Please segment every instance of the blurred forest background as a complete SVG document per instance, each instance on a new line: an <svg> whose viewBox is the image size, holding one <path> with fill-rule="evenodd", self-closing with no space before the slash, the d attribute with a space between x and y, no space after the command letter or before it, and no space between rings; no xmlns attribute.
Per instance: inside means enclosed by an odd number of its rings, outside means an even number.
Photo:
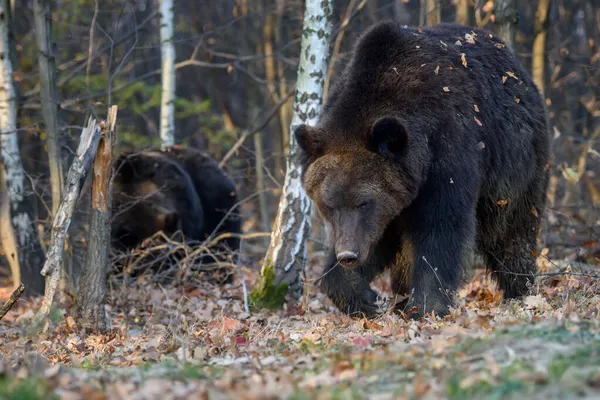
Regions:
<svg viewBox="0 0 600 400"><path fill-rule="evenodd" d="M174 4L176 61L176 143L205 150L220 161L237 142L236 151L224 160L224 167L239 186L245 232L269 232L275 216L284 174L301 33L304 2L299 0L229 0L209 1L177 0ZM514 51L522 63L531 69L536 62L544 67L536 77L543 87L554 137L549 207L542 239L549 257L598 263L600 223L600 159L597 147L600 134L600 3L594 0L516 1L518 16L515 27ZM68 170L84 122L90 115L103 117L108 105L119 105L117 153L131 149L140 150L159 146L160 82L161 63L158 6L153 0L112 1L58 0L52 2L53 35L60 106L59 112L61 167ZM30 198L43 244L49 241L51 194L47 137L42 118L38 57L32 1L11 0L12 31L14 42L13 78L18 94L18 137L24 168L33 188ZM393 19L403 24L417 25L435 22L455 22L494 29L499 5L484 0L335 0L334 5L334 32L326 91L348 59L353 41L368 27L381 20ZM547 20L536 19L536 12L546 6ZM269 122L251 136L247 135L264 121ZM0 274L6 278L10 271L3 263ZM264 244L256 252L256 262L264 253Z"/></svg>

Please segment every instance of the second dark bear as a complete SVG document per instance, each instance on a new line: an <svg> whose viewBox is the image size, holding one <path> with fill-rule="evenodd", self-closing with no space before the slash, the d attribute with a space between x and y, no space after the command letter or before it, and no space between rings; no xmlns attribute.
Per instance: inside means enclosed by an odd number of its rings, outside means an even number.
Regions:
<svg viewBox="0 0 600 400"><path fill-rule="evenodd" d="M237 197L235 185L225 173L211 157L197 150L172 147L164 151L157 150L123 154L116 160L113 193L113 218L112 229L113 245L118 248L125 249L136 247L146 238L161 230L169 236L178 230L189 240L201 241L223 232L240 233L240 223L237 210L231 209L236 205ZM230 238L223 241L228 250L236 250L240 241L236 238Z"/></svg>
<svg viewBox="0 0 600 400"><path fill-rule="evenodd" d="M499 39L485 31L454 25L444 25L420 29L404 28L394 23L382 23L367 31L357 44L351 61L333 89L317 127L300 126L294 133L303 154L303 186L332 228L331 251L322 280L324 290L340 310L350 314L376 315L376 295L369 283L387 268L391 271L392 287L396 296L410 295L397 305L414 317L431 312L446 314L460 282L461 269L472 250L482 252L506 299L524 295L536 269L533 251L536 245L536 233L544 212L548 173L549 137L543 100L528 73Z"/></svg>

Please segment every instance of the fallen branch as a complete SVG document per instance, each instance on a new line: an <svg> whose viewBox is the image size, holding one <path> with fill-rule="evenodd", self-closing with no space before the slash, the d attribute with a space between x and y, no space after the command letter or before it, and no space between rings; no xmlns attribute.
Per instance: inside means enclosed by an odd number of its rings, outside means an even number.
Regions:
<svg viewBox="0 0 600 400"><path fill-rule="evenodd" d="M4 317L23 293L25 288L23 284L21 283L17 289L12 293L9 299L4 305L0 307L0 321Z"/></svg>
<svg viewBox="0 0 600 400"><path fill-rule="evenodd" d="M44 324L49 313L60 279L61 268L64 251L64 245L67 233L76 204L81 192L85 179L94 159L100 138L100 127L91 116L87 126L83 129L76 155L69 170L65 185L63 197L53 221L51 232L51 242L47 252L46 260L41 274L46 277L45 294L41 308L33 319L31 328L36 331Z"/></svg>

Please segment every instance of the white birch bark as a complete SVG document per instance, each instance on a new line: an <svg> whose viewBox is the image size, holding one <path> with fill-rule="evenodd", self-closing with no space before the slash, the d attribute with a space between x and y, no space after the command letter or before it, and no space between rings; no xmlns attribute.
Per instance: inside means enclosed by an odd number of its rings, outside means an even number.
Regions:
<svg viewBox="0 0 600 400"><path fill-rule="evenodd" d="M162 89L160 119L160 136L162 149L174 145L175 121L174 117L175 87L175 49L173 41L174 30L173 25L174 18L173 13L173 0L159 0L160 6L160 25L162 76Z"/></svg>
<svg viewBox="0 0 600 400"><path fill-rule="evenodd" d="M6 3L0 0L0 158L4 168L11 219L17 241L22 278L25 282L25 295L37 295L43 292L44 281L40 273L43 256L43 252L35 228L30 205L26 193L32 192L26 188L31 185L26 179L20 154L17 136L16 111L16 94L12 79L13 70L12 68L9 47L9 32L5 9Z"/></svg>
<svg viewBox="0 0 600 400"><path fill-rule="evenodd" d="M298 151L294 136L290 134L289 155L286 164L287 170L274 228L272 232L270 245L262 268L274 267L276 272L275 285L288 284L288 295L299 298L302 291L302 282L306 257L306 240L309 236L311 225L311 202L301 186L301 168L298 162ZM301 52L296 89L296 95L293 108L294 113L290 128L291 133L301 124L316 125L321 111L323 90L328 62L331 33L332 0L306 0L301 45Z"/></svg>

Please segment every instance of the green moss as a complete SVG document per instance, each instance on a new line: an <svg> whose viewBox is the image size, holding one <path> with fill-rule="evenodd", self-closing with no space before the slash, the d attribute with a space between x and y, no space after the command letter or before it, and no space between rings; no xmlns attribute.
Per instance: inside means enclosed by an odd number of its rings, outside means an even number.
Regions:
<svg viewBox="0 0 600 400"><path fill-rule="evenodd" d="M29 400L56 399L57 397L52 394L50 389L44 380L36 378L31 378L24 380L19 380L4 378L0 378L0 399L5 400Z"/></svg>
<svg viewBox="0 0 600 400"><path fill-rule="evenodd" d="M252 307L256 309L277 309L282 307L285 302L285 296L289 285L285 283L279 285L275 285L275 271L273 266L267 264L262 268L261 275L262 279L259 285L252 292L249 297L250 302Z"/></svg>

